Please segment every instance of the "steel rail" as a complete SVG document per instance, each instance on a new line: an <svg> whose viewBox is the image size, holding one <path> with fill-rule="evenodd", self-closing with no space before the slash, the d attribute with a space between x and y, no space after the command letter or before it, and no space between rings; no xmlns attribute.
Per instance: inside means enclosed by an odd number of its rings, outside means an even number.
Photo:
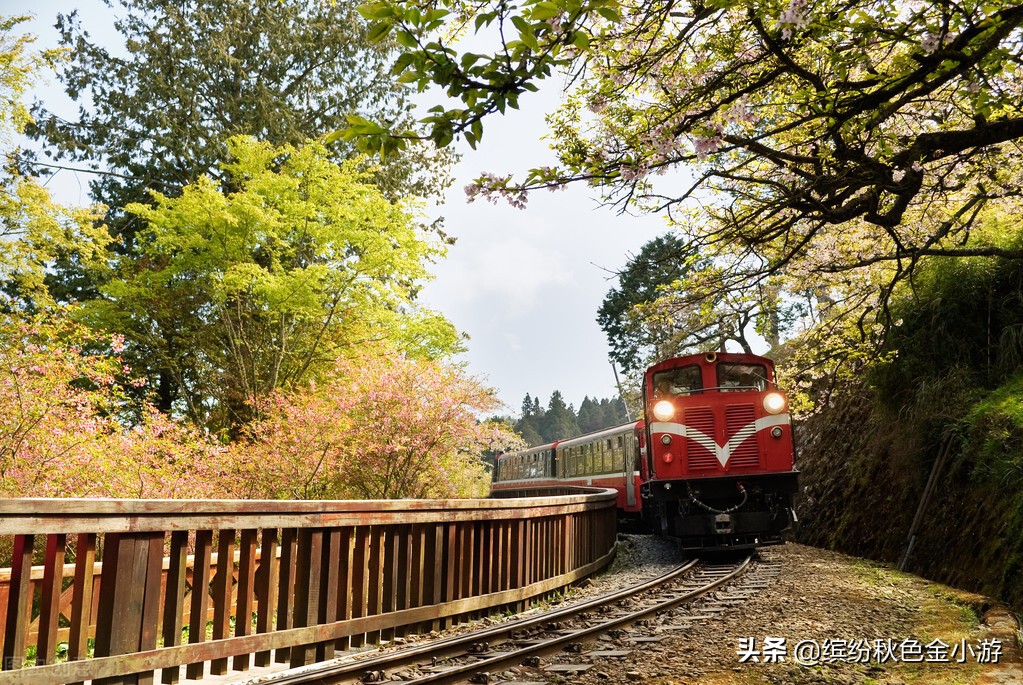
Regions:
<svg viewBox="0 0 1023 685"><path fill-rule="evenodd" d="M357 659L340 664L332 663L304 667L300 671L286 672L263 681L269 683L342 683L360 681L358 675L408 667L424 656L444 658L457 654L465 654L468 646L507 636L523 631L626 599L671 582L692 570L698 562L693 561L643 583L537 616L513 621L484 630L451 637L367 659ZM411 681L417 684L463 682L471 676L482 672L500 670L520 665L525 657L558 651L569 643L636 622L652 614L670 609L693 600L731 581L749 568L753 556L748 556L731 571L701 586L667 600L612 619L531 645L489 656L475 654L476 662L456 665L439 672L426 674Z"/></svg>
<svg viewBox="0 0 1023 685"><path fill-rule="evenodd" d="M317 676L342 676L357 671L380 669L385 666L389 668L399 668L423 656L464 649L466 645L490 640L526 630L610 603L631 597L673 580L691 571L699 562L693 560L647 581L581 602L533 616L509 621L493 627L461 635L456 635L422 644L403 648L392 653L364 659L355 659L338 664L334 663L308 666L295 673L286 672L268 681L274 683L294 683L313 682Z"/></svg>

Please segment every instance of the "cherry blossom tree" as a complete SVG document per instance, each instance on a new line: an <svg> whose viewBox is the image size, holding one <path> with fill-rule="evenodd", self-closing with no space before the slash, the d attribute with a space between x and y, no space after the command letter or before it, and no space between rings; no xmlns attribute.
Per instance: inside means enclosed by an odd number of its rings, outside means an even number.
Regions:
<svg viewBox="0 0 1023 685"><path fill-rule="evenodd" d="M547 77L566 78L566 104L548 118L557 165L537 168L517 180L495 169L466 188L469 197L503 198L522 207L530 191L579 181L594 186L609 204L664 213L673 229L712 262L705 273L693 272L661 305L679 313L699 313L711 299L733 292L746 308L749 293L759 288L769 298L750 311L756 319L779 303L805 302L804 326L814 326L842 315L862 331L889 324L888 304L897 285L910 280L922 259L955 256L1023 257L1017 246L985 240L974 228L988 216L1019 211L1023 88L1016 72L1023 61L1023 5L1006 1L983 2L854 0L839 4L798 0L668 0L532 0L471 3L437 0L425 4L380 0L363 7L379 35L393 34L407 50L393 68L398 79L423 89L433 82L456 100L423 118L437 144L446 145L459 135L475 146L490 115L516 106ZM399 148L416 135L355 118L346 133L371 151ZM460 49L455 38L471 30L496 38L491 52Z"/></svg>
<svg viewBox="0 0 1023 685"><path fill-rule="evenodd" d="M247 488L241 493L248 497L319 499L350 499L468 497L485 496L490 486L483 459L484 452L520 446L522 441L500 422L483 421L480 416L501 406L492 392L456 367L436 361L409 358L387 347L339 359L331 373L302 392L276 393L261 404L262 418L249 426L246 439L236 444L238 479Z"/></svg>
<svg viewBox="0 0 1023 685"><path fill-rule="evenodd" d="M124 391L126 385L145 383L119 357L124 348L124 336L99 335L62 313L25 317L9 314L0 318L0 497L225 497L235 486L220 459L227 451L184 423L174 421L147 405L140 413Z"/></svg>

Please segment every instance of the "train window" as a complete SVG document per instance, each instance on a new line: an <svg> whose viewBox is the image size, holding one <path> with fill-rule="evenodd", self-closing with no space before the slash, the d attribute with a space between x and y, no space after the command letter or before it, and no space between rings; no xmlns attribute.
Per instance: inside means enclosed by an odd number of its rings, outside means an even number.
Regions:
<svg viewBox="0 0 1023 685"><path fill-rule="evenodd" d="M720 390L728 392L737 391L763 391L767 385L767 370L763 365L730 363L718 363L717 368L717 384Z"/></svg>
<svg viewBox="0 0 1023 685"><path fill-rule="evenodd" d="M654 397L681 396L688 395L702 390L702 370L697 364L659 372L654 375Z"/></svg>

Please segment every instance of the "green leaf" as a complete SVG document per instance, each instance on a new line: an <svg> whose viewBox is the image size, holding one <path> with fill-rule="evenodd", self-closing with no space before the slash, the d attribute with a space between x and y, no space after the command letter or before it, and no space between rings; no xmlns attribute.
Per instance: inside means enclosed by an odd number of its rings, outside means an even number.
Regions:
<svg viewBox="0 0 1023 685"><path fill-rule="evenodd" d="M534 5L530 16L535 20L541 21L555 17L560 16L563 12L562 8L551 2L545 0Z"/></svg>
<svg viewBox="0 0 1023 685"><path fill-rule="evenodd" d="M395 9L388 3L382 2L363 4L356 9L364 19L371 20L380 20L393 17L396 15Z"/></svg>
<svg viewBox="0 0 1023 685"><path fill-rule="evenodd" d="M370 26L367 36L368 40L372 42L378 42L386 36L391 30L394 25L390 22L379 22Z"/></svg>
<svg viewBox="0 0 1023 685"><path fill-rule="evenodd" d="M405 48L414 49L418 47L417 37L405 31L399 31L396 35L396 39L399 44Z"/></svg>

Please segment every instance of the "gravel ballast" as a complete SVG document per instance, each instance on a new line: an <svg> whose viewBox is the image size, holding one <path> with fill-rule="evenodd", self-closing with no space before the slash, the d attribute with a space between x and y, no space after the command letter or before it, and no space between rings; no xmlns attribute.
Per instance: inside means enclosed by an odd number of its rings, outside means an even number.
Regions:
<svg viewBox="0 0 1023 685"><path fill-rule="evenodd" d="M1023 683L1023 675L1016 646L1016 625L1005 610L989 613L987 624L979 619L987 602L983 597L946 587L869 562L802 545L790 544L763 549L760 558L770 566L780 565L780 572L768 587L710 619L696 622L687 630L652 628L664 636L661 642L633 647L629 657L604 660L584 673L564 678L547 674L546 680L588 685L635 682L669 685L736 683L744 685L861 685L927 685ZM662 553L661 541L632 537L623 544L623 555L640 559ZM797 664L794 652L800 643L802 661L818 663ZM996 639L1001 646L998 663L994 663ZM825 651L815 660L813 644Z"/></svg>

